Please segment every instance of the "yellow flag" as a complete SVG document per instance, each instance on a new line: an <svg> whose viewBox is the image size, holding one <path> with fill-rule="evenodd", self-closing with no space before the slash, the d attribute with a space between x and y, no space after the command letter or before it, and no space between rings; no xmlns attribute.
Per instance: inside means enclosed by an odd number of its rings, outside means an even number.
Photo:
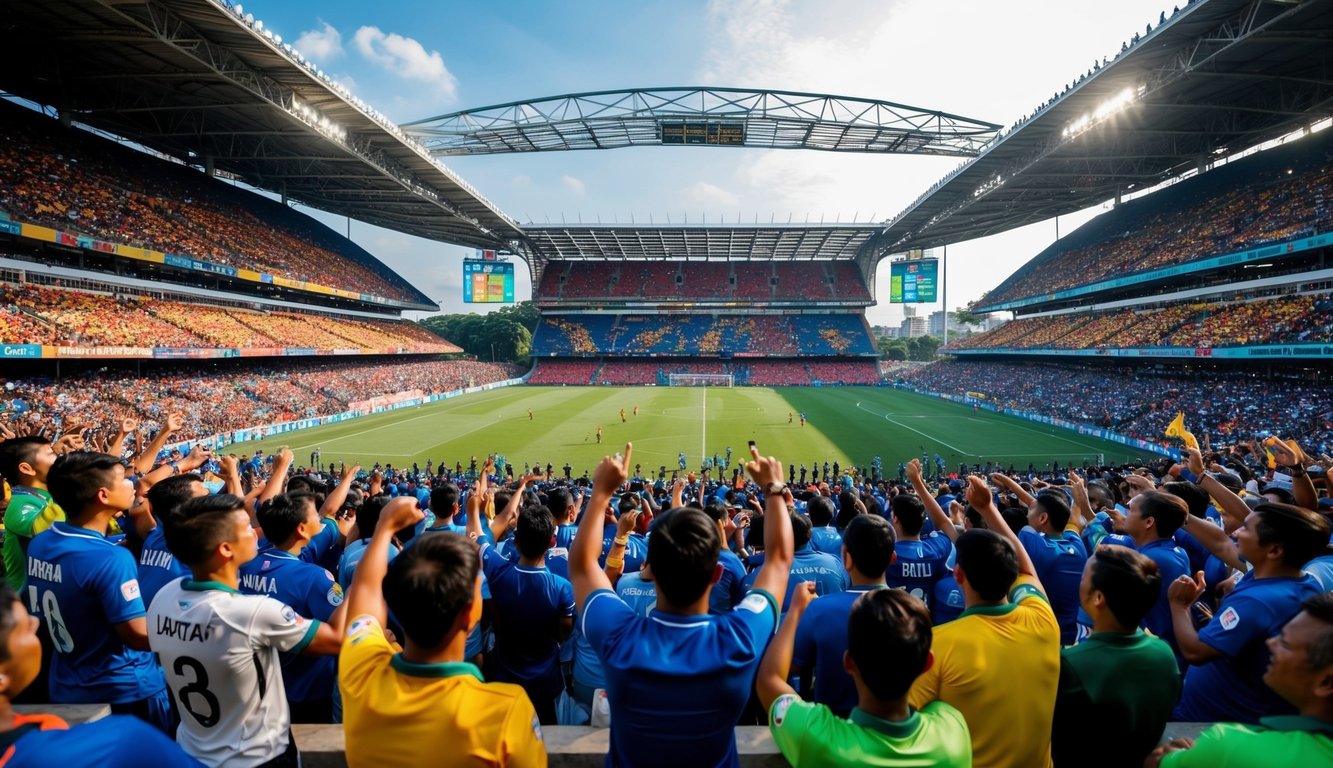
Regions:
<svg viewBox="0 0 1333 768"><path fill-rule="evenodd" d="M1174 420L1169 424L1165 432L1165 437L1174 437L1182 439L1189 448L1199 450L1199 445L1198 441L1193 434L1186 429L1184 423L1184 416L1183 411L1178 413Z"/></svg>

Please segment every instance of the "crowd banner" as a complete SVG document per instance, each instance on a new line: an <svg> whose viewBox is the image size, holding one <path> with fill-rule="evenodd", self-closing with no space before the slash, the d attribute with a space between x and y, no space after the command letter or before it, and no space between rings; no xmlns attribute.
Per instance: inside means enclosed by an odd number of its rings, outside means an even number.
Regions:
<svg viewBox="0 0 1333 768"><path fill-rule="evenodd" d="M941 354L961 356L1003 355L1071 357L1160 358L1223 359L1265 359L1272 358L1333 359L1333 343L1303 343L1225 347L1166 347L1098 348L1080 349L1034 348L940 349Z"/></svg>
<svg viewBox="0 0 1333 768"><path fill-rule="evenodd" d="M1170 458L1178 462L1182 456L1180 449L1116 433L1108 429L1078 422L1074 422L1042 414L1001 407L991 401L971 396L979 393L968 393L967 397L918 389L902 383L899 387L919 394L962 404L974 406L990 412L1017 417L1031 422L1068 429L1084 435L1116 443Z"/></svg>
<svg viewBox="0 0 1333 768"><path fill-rule="evenodd" d="M0 357L7 358L41 358L43 355L43 349L42 345L29 344L0 344Z"/></svg>
<svg viewBox="0 0 1333 768"><path fill-rule="evenodd" d="M398 402L386 403L367 411L353 409L335 414L251 427L214 435L200 439L170 444L164 447L164 451L179 450L184 451L195 445L202 445L216 451L233 444L266 438L319 426L349 421L373 413L382 413L449 399L463 395L502 388L524 383L524 378L515 378L426 396L418 390L397 393L381 397L400 400ZM362 405L368 401L349 403L349 406Z"/></svg>

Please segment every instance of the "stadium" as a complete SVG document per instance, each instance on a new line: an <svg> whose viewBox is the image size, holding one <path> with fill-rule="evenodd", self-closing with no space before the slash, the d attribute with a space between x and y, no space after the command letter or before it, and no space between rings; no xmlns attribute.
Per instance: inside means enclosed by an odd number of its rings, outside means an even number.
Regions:
<svg viewBox="0 0 1333 768"><path fill-rule="evenodd" d="M1265 674L1266 640L1301 619L1333 644L1333 615L1301 601L1333 589L1329 535L1333 425L1333 1L1194 0L1163 14L1092 65L1009 125L876 98L725 85L590 91L515 101L397 122L243 7L228 0L50 0L7 8L0 40L0 475L5 476L5 579L40 622L44 664L36 683L0 698L83 721L73 705L102 705L167 732L160 750L208 765L288 765L299 747L309 765L404 765L442 754L391 728L378 705L405 697L340 679L365 632L407 643L395 670L475 661L477 678L511 684L517 733L449 722L450 745L503 739L512 765L639 764L858 764L853 724L885 733L941 702L970 728L975 765L1192 764L1172 738L1209 739L1213 722L1257 723L1297 712L1325 725L1298 730L1329 756L1333 694L1295 699ZM1064 656L1115 624L1157 636L1179 665L1154 695L1171 706L1135 725L1107 764L1072 758L1058 731L1127 703L1042 698L1033 717L1056 724L1027 745L974 717L980 694L920 693L928 672L886 697L863 658L829 673L785 627L839 592L898 586L917 599L892 624L906 627L919 607L948 676L940 628L1003 606L1031 608L1029 574L1059 636L1040 669L1091 662ZM533 223L510 215L450 167L492 158L519 169L559 156L759 152L874 159L953 158L960 164L887 220L791 223L706 210L702 222ZM652 707L615 703L660 690L611 673L618 618L588 608L605 588L644 618L700 603L667 595L682 566L662 544L645 578L651 534L675 542L667 521L716 506L722 538L709 591L733 578L736 590L717 615L770 615L746 661L679 685L680 696L724 698L711 733L674 711L682 742L597 724L641 723ZM311 632L264 646L282 663L234 690L208 688L202 656L179 655L158 595L177 589L193 586L238 577L239 591L280 597ZM393 599L394 568L371 604L351 574L381 544L395 555L433 531L467 533L481 545L486 607L468 625L472 593L453 598L433 656ZM74 526L132 556L120 593L138 609L76 632L50 536ZM1161 598L1137 620L1088 607L1100 542L1146 553L1170 514L1179 505L1232 537L1177 521L1166 534L1184 567L1149 561ZM251 562L185 561L191 518L218 512L153 489L181 477L243 507L262 554ZM368 238L352 239L352 222L467 251L458 267L467 314L451 315L421 275L440 264L397 266ZM1000 272L966 245L1063 217L1082 222ZM779 728L789 707L814 700L832 713L823 760L800 762ZM1266 577L1299 582L1242 649L1209 639L1262 594ZM987 532L1020 568L989 601L966 573L971 533ZM271 684L287 694L254 744L208 731ZM308 610L249 567L300 557L328 602ZM87 642L164 684L130 696L74 660ZM524 567L549 574L559 616L504 602L505 580ZM853 554L854 517L874 518L892 546L873 574ZM103 472L136 485L124 506L58 475ZM1207 578L1174 626L1172 578ZM989 287L980 298L948 301L960 271ZM682 661L659 646L665 667L644 673L663 687ZM368 751L365 740L401 737L404 753ZM906 315L891 338L881 324L887 310ZM285 525L309 500L319 519ZM803 604L798 583L816 582L819 599ZM1216 691L1231 681L1245 693L1229 703ZM939 305L929 333L917 305ZM415 522L390 542L384 525ZM828 560L801 570L802 551Z"/></svg>

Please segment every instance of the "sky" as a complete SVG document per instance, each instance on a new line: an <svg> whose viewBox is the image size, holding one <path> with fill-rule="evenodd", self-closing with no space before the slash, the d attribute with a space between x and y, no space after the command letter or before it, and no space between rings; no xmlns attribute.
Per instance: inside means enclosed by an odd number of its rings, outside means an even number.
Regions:
<svg viewBox="0 0 1333 768"><path fill-rule="evenodd" d="M1010 125L1131 38L1172 8L1158 0L949 0L730 0L499 2L401 0L375 3L334 0L250 0L243 7L361 98L400 123L467 109L578 92L656 87L701 86L803 91L879 99ZM962 161L952 158L713 147L643 147L624 149L444 158L444 163L520 223L681 221L884 221L898 212ZM422 289L448 312L479 311L486 307L462 303L462 260L471 250L351 221L351 238ZM1057 222L1049 221L987 238L949 245L943 283L950 308L965 305L996 285L1056 239ZM888 259L875 278L880 303L866 312L873 325L898 324L902 306L887 304ZM1110 206L1104 205L1059 219L1058 231L1064 235ZM516 300L532 298L527 270L519 266ZM347 220L304 209L344 233ZM921 304L921 314L942 308Z"/></svg>

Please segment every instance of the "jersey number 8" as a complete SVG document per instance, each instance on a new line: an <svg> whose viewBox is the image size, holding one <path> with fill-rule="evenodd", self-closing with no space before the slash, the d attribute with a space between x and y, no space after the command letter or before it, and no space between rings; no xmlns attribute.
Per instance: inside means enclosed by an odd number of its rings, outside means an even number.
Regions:
<svg viewBox="0 0 1333 768"><path fill-rule="evenodd" d="M181 656L176 659L173 665L173 671L177 676L184 677L186 668L192 670L194 681L180 688L177 695L181 708L188 712L203 728L211 728L220 721L220 706L217 697L208 690L208 678L206 668L197 660L187 656ZM196 709L195 704L203 704L203 709Z"/></svg>

